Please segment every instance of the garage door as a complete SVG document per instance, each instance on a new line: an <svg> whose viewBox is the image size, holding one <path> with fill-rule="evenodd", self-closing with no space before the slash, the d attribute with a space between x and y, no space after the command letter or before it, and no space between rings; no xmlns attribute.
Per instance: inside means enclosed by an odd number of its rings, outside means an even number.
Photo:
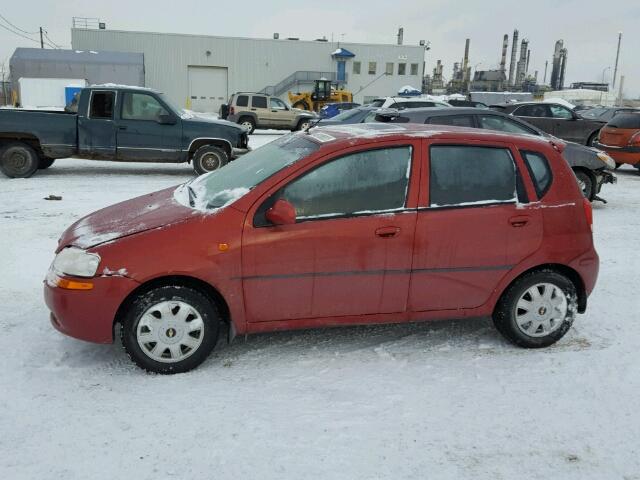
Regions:
<svg viewBox="0 0 640 480"><path fill-rule="evenodd" d="M191 109L200 112L217 112L221 104L226 102L228 97L227 84L228 71L226 67L212 67L188 66L189 90L189 95L191 103Z"/></svg>

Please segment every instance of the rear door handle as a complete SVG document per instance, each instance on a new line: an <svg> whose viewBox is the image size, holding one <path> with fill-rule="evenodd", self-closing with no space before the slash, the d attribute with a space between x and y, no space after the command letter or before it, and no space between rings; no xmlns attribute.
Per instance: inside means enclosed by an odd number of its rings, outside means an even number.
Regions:
<svg viewBox="0 0 640 480"><path fill-rule="evenodd" d="M400 228L391 226L389 227L383 227L376 229L375 234L380 237L385 238L390 238L395 236L400 232Z"/></svg>
<svg viewBox="0 0 640 480"><path fill-rule="evenodd" d="M514 216L516 217L512 217L509 219L509 223L514 227L522 227L528 224L529 220L529 216Z"/></svg>

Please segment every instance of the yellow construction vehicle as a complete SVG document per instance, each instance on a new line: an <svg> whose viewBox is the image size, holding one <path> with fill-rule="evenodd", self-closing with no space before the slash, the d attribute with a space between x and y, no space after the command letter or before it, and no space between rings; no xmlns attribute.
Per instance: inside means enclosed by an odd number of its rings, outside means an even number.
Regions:
<svg viewBox="0 0 640 480"><path fill-rule="evenodd" d="M314 92L300 92L296 93L288 92L289 101L293 108L297 108L317 112L327 103L349 102L353 102L353 94L349 91L341 89L333 88L332 84L330 80L321 79L314 81Z"/></svg>

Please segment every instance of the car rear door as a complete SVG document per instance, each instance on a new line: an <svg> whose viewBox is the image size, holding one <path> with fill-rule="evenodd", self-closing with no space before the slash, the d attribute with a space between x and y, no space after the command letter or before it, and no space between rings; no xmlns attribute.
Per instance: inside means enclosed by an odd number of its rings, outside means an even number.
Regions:
<svg viewBox="0 0 640 480"><path fill-rule="evenodd" d="M418 139L404 142L378 142L373 145L353 147L320 160L308 169L282 182L259 200L249 213L244 227L242 253L243 285L246 314L249 322L291 320L406 312L416 214L417 186L421 143ZM265 212L279 198L285 199L296 207L297 220L295 224L275 226L266 221ZM417 170L414 176L407 174Z"/></svg>
<svg viewBox="0 0 640 480"><path fill-rule="evenodd" d="M416 312L424 311L469 309L481 306L487 301L500 280L510 270L539 247L542 239L542 221L540 210L529 206L528 201L533 193L531 186L525 187L522 160L519 153L512 145L500 142L453 143L435 140L425 146L425 166L422 170L420 199L416 230L409 301L410 310Z"/></svg>
<svg viewBox="0 0 640 480"><path fill-rule="evenodd" d="M91 89L87 112L78 112L78 150L80 155L91 158L113 160L116 156L116 124L114 120L117 98L117 91L113 90Z"/></svg>
<svg viewBox="0 0 640 480"><path fill-rule="evenodd" d="M547 104L539 103L528 104L517 107L512 113L513 116L519 117L531 124L550 134L554 134L554 120Z"/></svg>
<svg viewBox="0 0 640 480"><path fill-rule="evenodd" d="M269 108L268 101L267 97L262 95L252 95L251 98L250 111L256 115L256 125L258 128L262 127L266 128L270 128L272 126L271 121L271 113Z"/></svg>

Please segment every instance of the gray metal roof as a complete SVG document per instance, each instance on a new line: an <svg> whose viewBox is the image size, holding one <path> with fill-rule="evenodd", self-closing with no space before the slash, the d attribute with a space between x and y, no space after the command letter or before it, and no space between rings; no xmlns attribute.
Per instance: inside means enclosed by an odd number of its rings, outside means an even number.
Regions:
<svg viewBox="0 0 640 480"><path fill-rule="evenodd" d="M52 49L27 48L17 48L11 58L11 63L35 61L39 63L65 63L69 64L76 63L85 64L140 65L144 63L144 55L140 53L105 51L74 50Z"/></svg>

